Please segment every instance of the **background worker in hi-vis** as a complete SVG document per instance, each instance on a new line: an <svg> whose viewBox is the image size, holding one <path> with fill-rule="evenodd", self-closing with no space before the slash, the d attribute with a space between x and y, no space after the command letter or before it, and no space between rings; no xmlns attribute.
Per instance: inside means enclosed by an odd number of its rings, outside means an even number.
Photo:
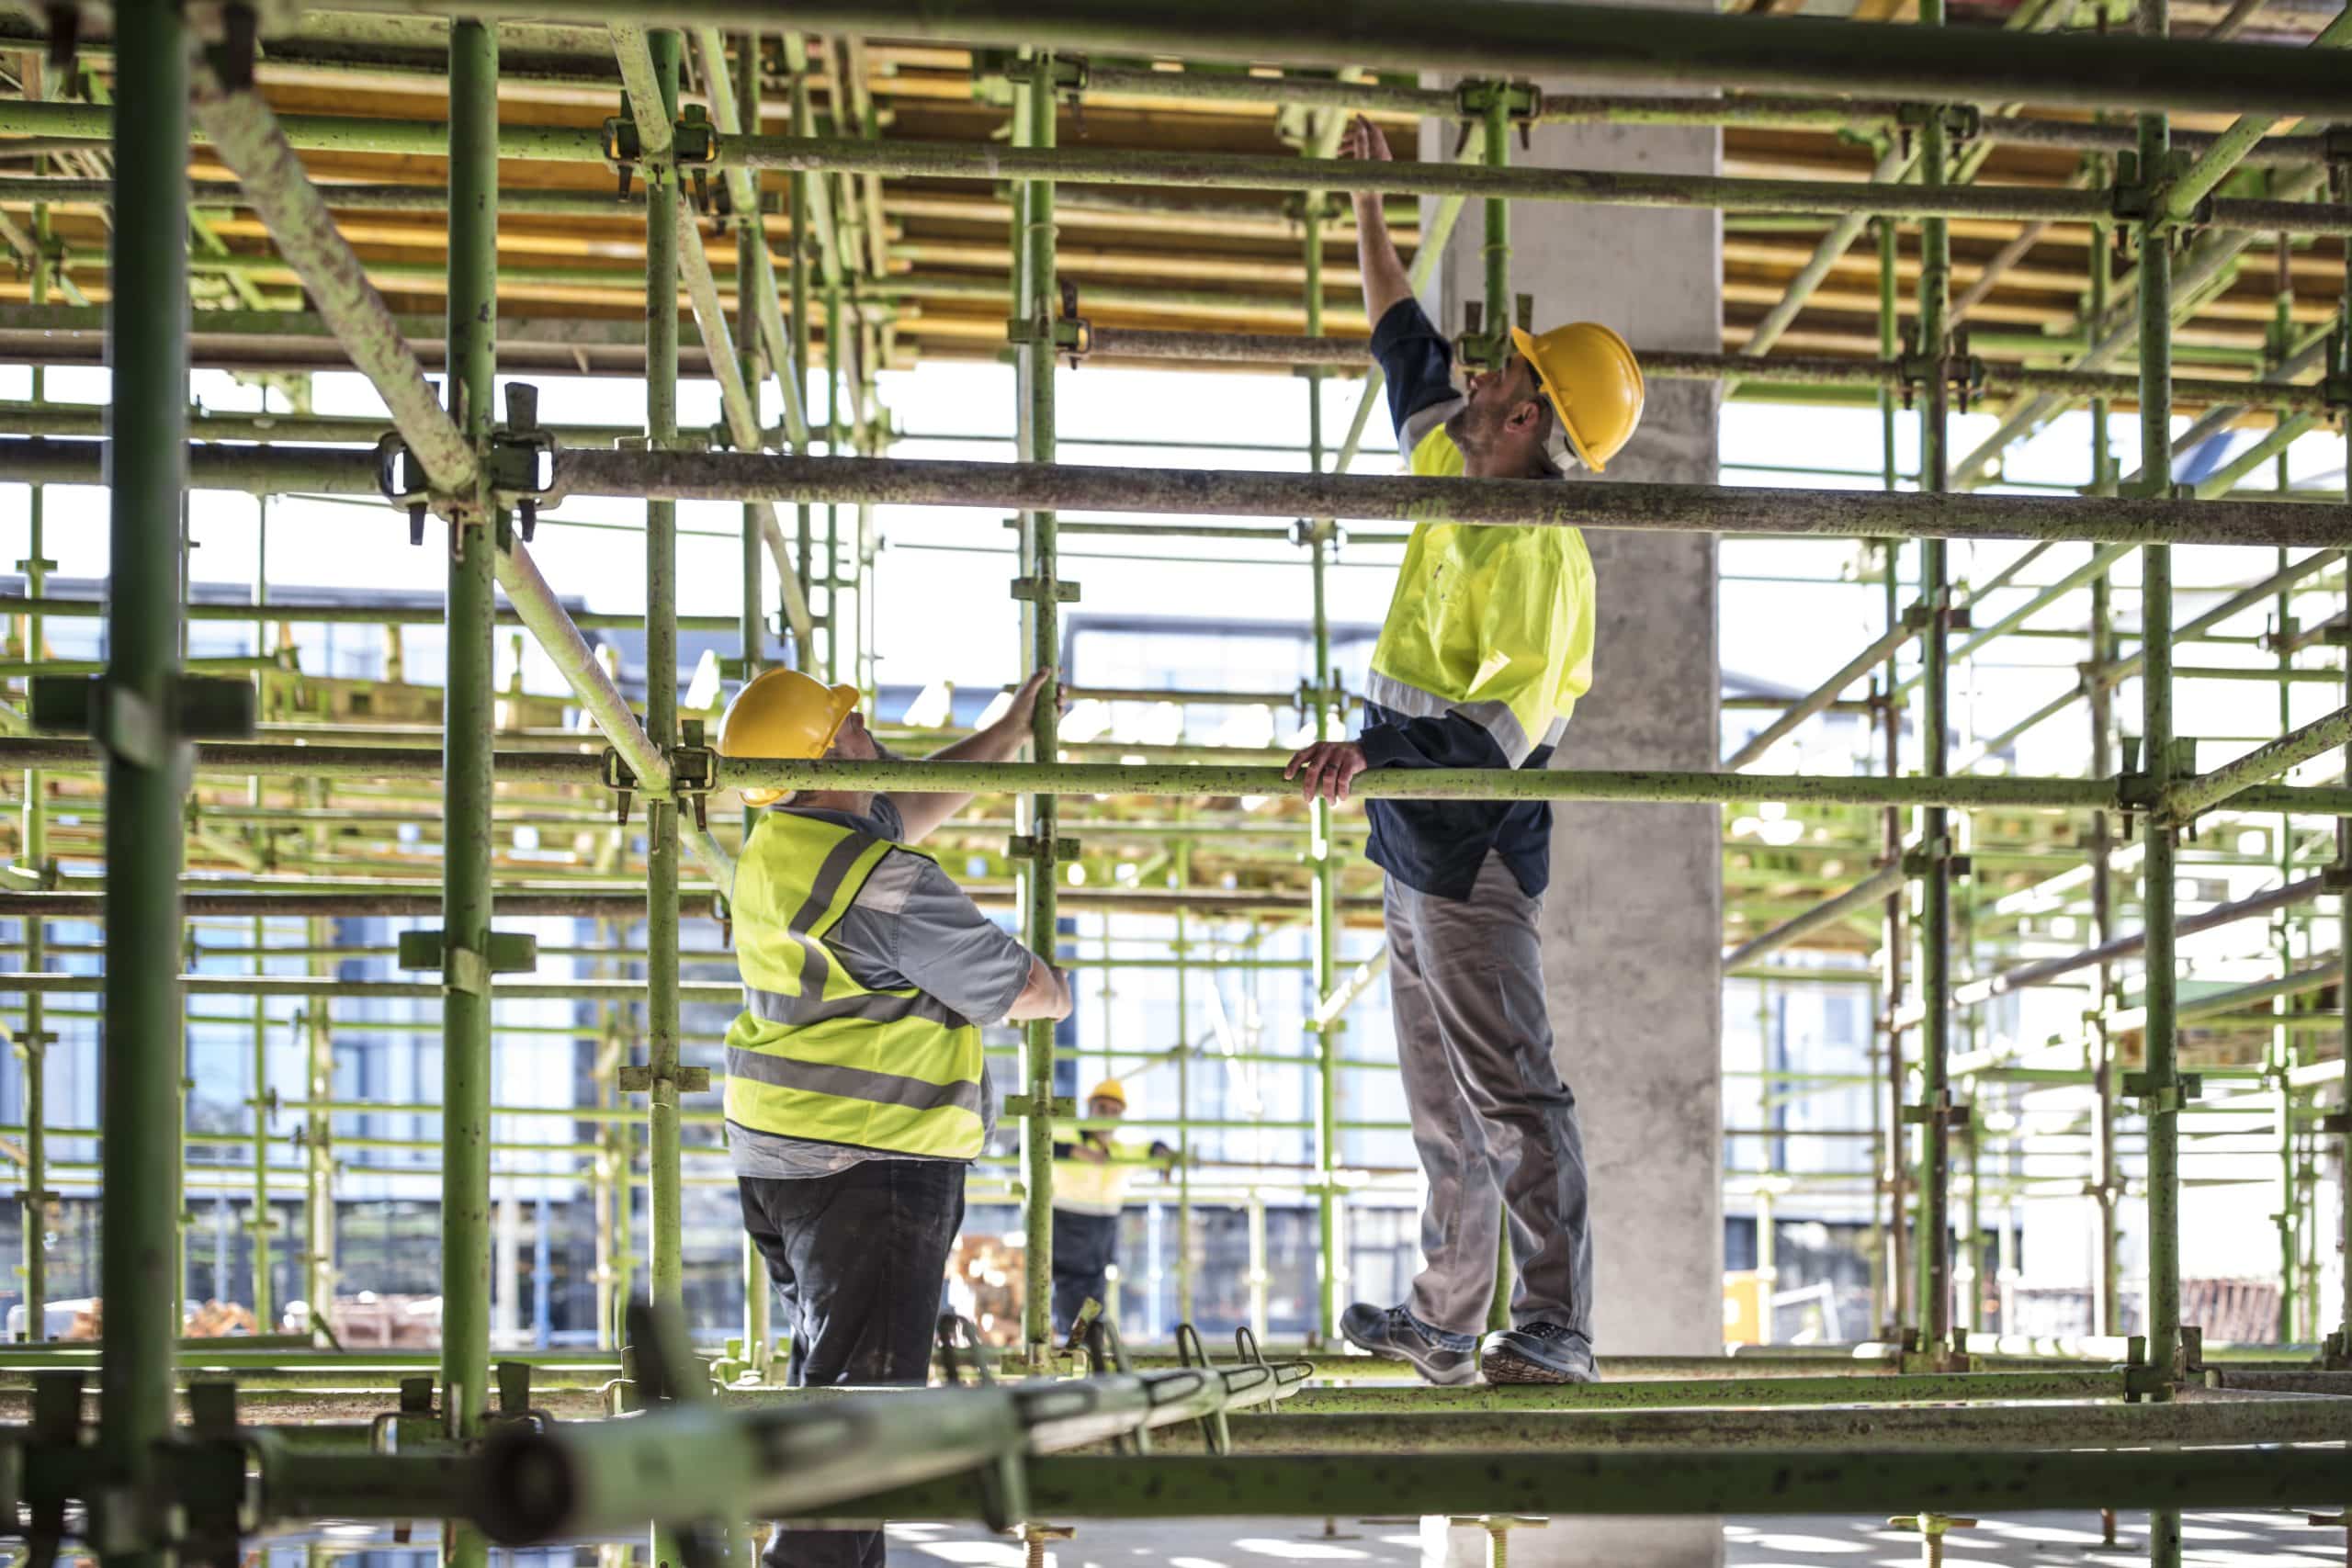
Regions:
<svg viewBox="0 0 2352 1568"><path fill-rule="evenodd" d="M1565 1382L1596 1379L1590 1335L1592 1267L1585 1168L1574 1098L1554 1065L1536 920L1549 875L1550 807L1543 802L1373 800L1368 856L1386 872L1385 920L1398 1055L1418 1151L1430 1184L1420 1233L1424 1265L1405 1303L1350 1305L1340 1329L1361 1349L1409 1361L1430 1382ZM1436 518L1417 523L1372 662L1361 739L1307 746L1288 765L1309 798L1345 799L1354 776L1369 767L1544 768L1592 674L1596 584L1583 539L1574 528L1461 525ZM1632 351L1612 329L1583 321L1535 335L1513 327L1514 351L1500 368L1453 380L1453 353L1414 299L1375 192L1358 192L1354 201L1363 291L1401 453L1415 476L1556 480L1580 468L1599 473L1632 435L1643 411L1644 379ZM1480 1339L1495 1288L1501 1215L1507 1211L1516 1274L1509 1327ZM1384 134L1360 117L1343 137L1345 157L1387 161Z"/></svg>
<svg viewBox="0 0 2352 1568"><path fill-rule="evenodd" d="M795 1386L927 1382L949 1251L962 1222L966 1172L993 1129L999 1102L986 1069L979 1028L1006 1021L1065 1018L1071 1005L1066 976L1004 931L916 844L967 803L969 795L745 789L745 806L764 809L741 856L731 896L734 943L746 1004L727 1036L726 1120L745 1224L780 1293L791 1343L786 1382ZM740 692L723 719L718 750L729 757L872 761L883 755L855 709L858 692L780 668L763 672ZM765 1556L772 1568L881 1568L882 1532L800 1530L780 1528ZM998 720L934 758L1000 762L1016 755L1050 670L1030 676Z"/></svg>

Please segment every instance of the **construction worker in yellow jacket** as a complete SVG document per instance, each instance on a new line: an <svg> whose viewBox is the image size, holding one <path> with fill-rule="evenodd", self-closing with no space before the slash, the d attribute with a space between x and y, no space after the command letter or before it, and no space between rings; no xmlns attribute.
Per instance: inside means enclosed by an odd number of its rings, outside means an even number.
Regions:
<svg viewBox="0 0 2352 1568"><path fill-rule="evenodd" d="M1177 1153L1163 1142L1152 1142L1146 1160L1136 1159L1133 1149L1121 1149L1112 1131L1088 1127L1070 1142L1056 1142L1052 1211L1053 1319L1057 1335L1067 1334L1088 1298L1101 1303L1106 1316L1116 1317L1108 1285L1109 1269L1116 1263L1117 1229L1133 1177L1147 1162L1165 1166ZM1123 1120L1129 1109L1126 1089L1117 1078L1105 1078L1087 1097L1086 1117L1096 1122Z"/></svg>
<svg viewBox="0 0 2352 1568"><path fill-rule="evenodd" d="M913 847L968 802L967 794L743 791L744 805L762 811L740 859L729 902L745 1006L727 1035L726 1122L745 1223L782 1297L791 1385L925 1383L950 1249L963 1219L965 1172L993 1128L998 1102L986 1069L979 1028L1002 1021L1067 1017L1071 1002L1065 976L989 919L927 854ZM856 711L857 691L774 669L747 682L723 717L718 750L730 757L875 761L883 753ZM881 1532L780 1530L765 1556L770 1568L881 1568ZM1049 670L1030 677L1001 718L936 757L985 762L1011 760L1025 739Z"/></svg>
<svg viewBox="0 0 2352 1568"><path fill-rule="evenodd" d="M1574 1098L1554 1065L1536 923L1549 873L1550 807L1543 802L1371 800L1369 857L1386 872L1385 914L1397 1051L1419 1154L1430 1184L1420 1229L1424 1265L1405 1303L1350 1305L1340 1322L1346 1338L1373 1353L1410 1361L1430 1382L1591 1382L1591 1255L1584 1162ZM1433 515L1416 524L1373 660L1360 739L1307 746L1289 764L1308 798L1346 799L1351 779L1367 767L1544 768L1593 675L1596 582L1581 535L1569 528L1459 525ZM1600 474L1630 438L1640 418L1645 387L1634 355L1610 327L1579 321L1536 335L1514 328L1508 363L1454 384L1453 350L1415 300L1374 192L1355 197L1363 288L1401 453L1412 474L1556 481L1581 468ZM1479 1338L1494 1292L1499 1227L1507 1212L1516 1272L1509 1328ZM1343 136L1342 156L1384 161L1391 155L1383 133L1360 117Z"/></svg>

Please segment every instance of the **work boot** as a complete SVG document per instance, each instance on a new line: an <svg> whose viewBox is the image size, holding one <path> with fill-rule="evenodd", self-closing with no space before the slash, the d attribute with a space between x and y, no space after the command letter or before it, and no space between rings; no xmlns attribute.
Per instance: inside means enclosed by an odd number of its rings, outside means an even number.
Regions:
<svg viewBox="0 0 2352 1568"><path fill-rule="evenodd" d="M1592 1383L1600 1382L1590 1346L1586 1337L1557 1324L1539 1322L1487 1335L1481 1345L1482 1366L1489 1383Z"/></svg>
<svg viewBox="0 0 2352 1568"><path fill-rule="evenodd" d="M1476 1340L1470 1335L1447 1332L1424 1325L1403 1304L1384 1309L1360 1303L1348 1306L1340 1322L1340 1332L1351 1344L1382 1358L1409 1361L1432 1385L1459 1385L1473 1382L1477 1376Z"/></svg>

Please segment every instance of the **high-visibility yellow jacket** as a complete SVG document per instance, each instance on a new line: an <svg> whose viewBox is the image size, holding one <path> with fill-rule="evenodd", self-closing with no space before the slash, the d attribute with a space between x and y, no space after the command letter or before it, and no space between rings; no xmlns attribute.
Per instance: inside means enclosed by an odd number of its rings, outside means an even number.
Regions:
<svg viewBox="0 0 2352 1568"><path fill-rule="evenodd" d="M872 991L854 979L824 941L885 854L907 847L810 817L782 810L763 815L739 862L731 902L735 947L746 1005L727 1035L727 1120L757 1132L914 1156L969 1160L984 1145L984 1054L978 1028L920 989Z"/></svg>
<svg viewBox="0 0 2352 1568"><path fill-rule="evenodd" d="M1114 1215L1121 1213L1137 1164L1132 1159L1120 1159L1114 1150L1110 1160L1102 1164L1077 1158L1057 1159L1053 1167L1053 1208L1069 1213L1098 1215Z"/></svg>
<svg viewBox="0 0 2352 1568"><path fill-rule="evenodd" d="M1556 744L1577 698L1589 690L1593 673L1595 579L1581 533L1572 528L1467 525L1426 518L1414 527L1372 663L1366 695L1371 702L1414 718L1460 713L1488 732L1513 768L1541 745ZM1410 453L1409 472L1425 477L1456 477L1464 471L1464 455L1441 425L1429 431Z"/></svg>

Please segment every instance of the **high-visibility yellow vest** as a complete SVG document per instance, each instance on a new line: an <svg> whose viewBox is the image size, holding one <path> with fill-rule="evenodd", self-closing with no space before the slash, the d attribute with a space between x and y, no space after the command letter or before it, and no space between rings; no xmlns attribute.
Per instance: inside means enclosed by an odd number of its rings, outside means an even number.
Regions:
<svg viewBox="0 0 2352 1568"><path fill-rule="evenodd" d="M1054 1161L1052 1207L1072 1213L1113 1216L1121 1213L1136 1165L1132 1159L1120 1159L1115 1149L1110 1161L1101 1164L1077 1158Z"/></svg>
<svg viewBox="0 0 2352 1568"><path fill-rule="evenodd" d="M1366 697L1411 718L1461 712L1492 735L1513 767L1539 745L1556 744L1577 698L1589 690L1593 673L1595 582L1592 565L1579 531L1571 528L1469 525L1425 518L1413 530L1385 623L1372 659ZM1408 467L1417 477L1456 477L1465 471L1463 455L1441 424L1421 439Z"/></svg>
<svg viewBox="0 0 2352 1568"><path fill-rule="evenodd" d="M731 902L734 943L746 1004L727 1036L727 1120L757 1132L914 1156L970 1159L983 1148L984 1054L978 1027L918 989L872 991L853 978L824 942L884 855L903 846L790 810L763 814L739 861Z"/></svg>

